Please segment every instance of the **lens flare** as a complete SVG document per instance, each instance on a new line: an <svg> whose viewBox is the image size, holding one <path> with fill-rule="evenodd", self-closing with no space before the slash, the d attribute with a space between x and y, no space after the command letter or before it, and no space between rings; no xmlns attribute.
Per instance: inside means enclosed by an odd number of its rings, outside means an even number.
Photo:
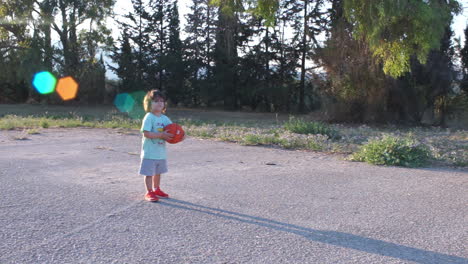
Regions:
<svg viewBox="0 0 468 264"><path fill-rule="evenodd" d="M135 101L130 94L126 93L121 93L116 96L114 100L114 104L120 112L130 112L134 106L135 102Z"/></svg>
<svg viewBox="0 0 468 264"><path fill-rule="evenodd" d="M57 84L56 91L61 98L65 101L75 99L78 91L79 84L70 76L66 76L68 77L64 77L60 78Z"/></svg>
<svg viewBox="0 0 468 264"><path fill-rule="evenodd" d="M49 94L53 92L54 92L56 83L57 83L57 80L52 73L45 71L37 73L36 73L33 79L32 83L35 89L41 94Z"/></svg>
<svg viewBox="0 0 468 264"><path fill-rule="evenodd" d="M130 95L133 99L135 102L134 106L133 107L129 113L129 116L134 119L142 119L146 113L143 106L143 100L146 94L144 91L138 91L130 93Z"/></svg>

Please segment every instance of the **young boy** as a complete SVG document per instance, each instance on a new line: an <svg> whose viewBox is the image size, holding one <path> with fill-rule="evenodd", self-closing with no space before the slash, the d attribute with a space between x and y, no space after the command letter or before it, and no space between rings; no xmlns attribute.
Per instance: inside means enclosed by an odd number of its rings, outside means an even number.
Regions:
<svg viewBox="0 0 468 264"><path fill-rule="evenodd" d="M143 133L141 153L141 157L140 174L145 176L145 184L147 192L144 197L145 201L156 202L161 198L167 198L170 196L163 192L160 187L161 174L167 173L166 150L166 140L172 139L173 135L164 131L163 128L173 122L166 116L164 114L166 110L166 98L163 93L158 90L151 90L146 95L144 101L144 106L147 113L143 119L141 131Z"/></svg>

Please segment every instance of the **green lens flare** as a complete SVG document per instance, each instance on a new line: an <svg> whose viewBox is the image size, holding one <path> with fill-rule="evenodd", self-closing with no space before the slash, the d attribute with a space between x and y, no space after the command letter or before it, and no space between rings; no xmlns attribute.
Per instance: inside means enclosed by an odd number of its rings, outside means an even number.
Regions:
<svg viewBox="0 0 468 264"><path fill-rule="evenodd" d="M116 96L114 100L114 104L120 112L127 112L127 113L131 111L135 104L135 101L130 94L126 93L121 93Z"/></svg>
<svg viewBox="0 0 468 264"><path fill-rule="evenodd" d="M146 94L144 91L138 91L130 93L130 96L134 99L135 103L132 109L129 113L129 116L134 119L141 119L145 116L146 112L145 112L143 104L143 100Z"/></svg>

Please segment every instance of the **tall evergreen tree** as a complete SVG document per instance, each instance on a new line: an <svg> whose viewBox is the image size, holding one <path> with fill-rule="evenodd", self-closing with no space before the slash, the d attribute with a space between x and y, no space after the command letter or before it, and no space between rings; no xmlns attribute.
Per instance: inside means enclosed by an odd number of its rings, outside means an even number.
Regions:
<svg viewBox="0 0 468 264"><path fill-rule="evenodd" d="M454 57L454 48L452 42L453 33L449 23L445 29L445 33L440 42L440 48L432 50L429 54L426 64L422 64L413 58L411 68L412 66L410 84L417 95L418 100L412 102L418 106L416 113L418 122L424 117L423 121L430 124L445 125L446 100L451 88L454 77L453 61ZM439 112L439 119L434 115Z"/></svg>
<svg viewBox="0 0 468 264"><path fill-rule="evenodd" d="M169 33L168 31L169 38L168 42L166 59L167 63L167 87L168 97L176 104L181 101L186 100L187 96L184 85L185 75L185 68L183 58L183 45L180 36L179 15L178 10L177 1L173 3L171 11L169 14Z"/></svg>
<svg viewBox="0 0 468 264"><path fill-rule="evenodd" d="M243 10L243 5L233 1L223 1L221 2L218 14L218 22L216 38L215 55L215 72L217 83L217 87L222 89L224 108L229 110L238 109L240 98L238 88L238 58L238 23L239 25L238 13Z"/></svg>
<svg viewBox="0 0 468 264"><path fill-rule="evenodd" d="M132 4L133 10L124 16L127 20L119 22L122 26L122 36L120 40L120 56L118 53L118 47L114 47L114 61L119 64L119 68L114 70L123 81L121 89L125 91L148 90L156 86L155 78L151 78L150 73L151 63L150 54L152 46L150 40L150 32L148 29L150 25L150 19L149 8L143 0L132 0Z"/></svg>
<svg viewBox="0 0 468 264"><path fill-rule="evenodd" d="M149 24L147 28L147 32L151 32L150 37L150 43L151 49L148 56L151 61L151 70L149 73L150 77L155 79L154 81L158 84L154 86L163 91L167 91L167 59L169 39L169 31L170 15L174 0L169 1L165 0L153 0L149 2L150 14Z"/></svg>
<svg viewBox="0 0 468 264"><path fill-rule="evenodd" d="M287 98L287 93L283 93L285 89L283 89L282 84L277 81L281 80L278 76L281 69L279 52L281 51L281 46L278 27L276 25L268 26L264 23L264 19L260 17L248 16L246 21L240 25L239 40L239 48L242 54L244 54L240 60L239 78L240 84L241 103L250 105L251 109L256 109L260 105L263 111L274 111L280 108L283 104L284 98Z"/></svg>
<svg viewBox="0 0 468 264"><path fill-rule="evenodd" d="M130 37L127 29L125 27L119 40L120 47L114 46L111 58L117 65L116 67L110 65L111 71L112 69L121 80L119 90L119 92L131 92L140 90L144 87L141 87L141 78L139 81L138 77L141 76L141 69L137 70L137 60L136 58L130 42Z"/></svg>
<svg viewBox="0 0 468 264"><path fill-rule="evenodd" d="M272 39L272 52L273 52L277 69L276 73L273 77L273 82L277 85L275 91L282 99L281 103L288 112L293 111L292 106L297 105L296 101L297 83L296 79L297 73L297 67L300 56L300 54L296 48L297 46L297 39L291 39L286 36L286 32L295 19L286 8L287 0L282 0L280 3L280 7L277 12L278 21L274 30L274 36Z"/></svg>
<svg viewBox="0 0 468 264"><path fill-rule="evenodd" d="M312 56L315 50L320 47L317 39L319 34L320 34L324 31L326 23L326 13L324 9L324 0L307 0L298 2L296 1L289 0L284 2L286 12L290 17L294 17L293 26L295 32L294 39L297 44L297 47L300 53L300 81L298 89L298 104L299 106L298 111L303 113L306 109L305 103L306 89L306 75L307 73L306 62L313 60Z"/></svg>
<svg viewBox="0 0 468 264"><path fill-rule="evenodd" d="M461 63L463 75L462 88L468 95L468 25L467 25L464 31L464 36L465 40L463 48L461 50Z"/></svg>
<svg viewBox="0 0 468 264"><path fill-rule="evenodd" d="M213 93L215 85L213 78L213 64L212 66L214 51L217 19L217 7L209 4L210 0L192 0L191 11L186 15L187 21L185 31L187 35L185 42L185 60L187 64L187 76L190 87L188 92L190 96L190 103L197 105L203 102L208 103L215 100L216 94Z"/></svg>

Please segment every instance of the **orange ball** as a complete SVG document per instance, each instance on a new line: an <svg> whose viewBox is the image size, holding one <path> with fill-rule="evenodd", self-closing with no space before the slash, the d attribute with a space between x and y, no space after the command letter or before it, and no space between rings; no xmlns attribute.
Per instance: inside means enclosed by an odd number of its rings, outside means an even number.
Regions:
<svg viewBox="0 0 468 264"><path fill-rule="evenodd" d="M173 138L169 140L165 141L171 144L179 143L184 137L185 133L181 126L179 124L173 123L164 127L164 131L173 135Z"/></svg>

